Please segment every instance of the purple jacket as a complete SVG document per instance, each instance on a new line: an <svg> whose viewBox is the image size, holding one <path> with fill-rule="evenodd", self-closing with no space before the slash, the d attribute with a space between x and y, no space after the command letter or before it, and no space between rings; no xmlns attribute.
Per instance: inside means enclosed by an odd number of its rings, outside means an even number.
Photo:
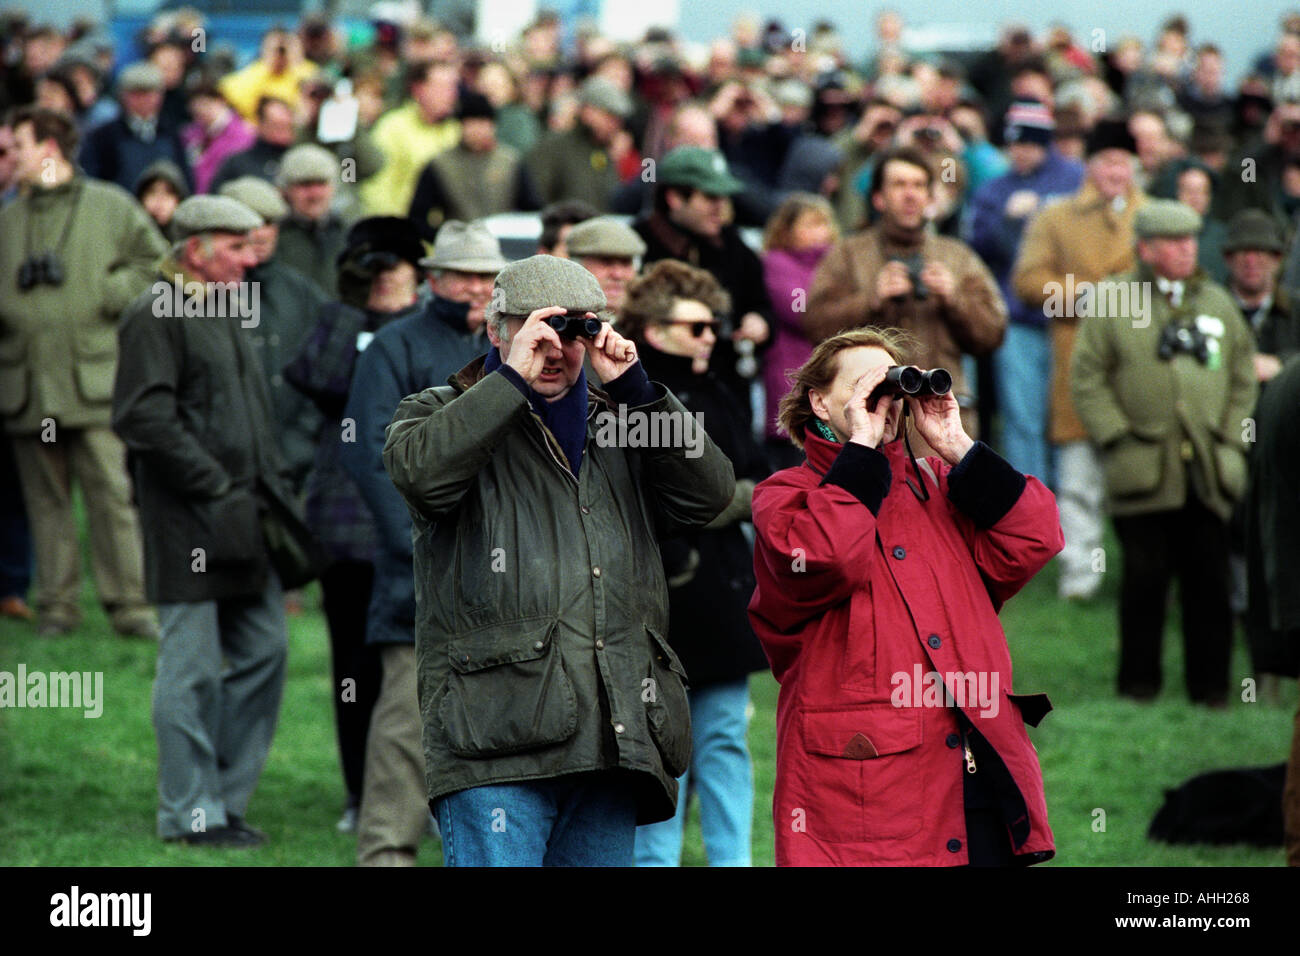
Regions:
<svg viewBox="0 0 1300 956"><path fill-rule="evenodd" d="M763 375L766 394L765 434L769 438L785 437L775 424L779 400L791 389L785 373L800 368L813 352L813 343L806 337L803 326L803 315L816 266L830 247L822 246L803 250L774 249L763 254L764 277L774 316L774 343L765 356Z"/></svg>
<svg viewBox="0 0 1300 956"><path fill-rule="evenodd" d="M232 154L248 149L256 140L256 130L232 110L227 123L216 134L211 134L196 123L187 124L182 131L181 138L194 174L196 193L207 193L220 164Z"/></svg>

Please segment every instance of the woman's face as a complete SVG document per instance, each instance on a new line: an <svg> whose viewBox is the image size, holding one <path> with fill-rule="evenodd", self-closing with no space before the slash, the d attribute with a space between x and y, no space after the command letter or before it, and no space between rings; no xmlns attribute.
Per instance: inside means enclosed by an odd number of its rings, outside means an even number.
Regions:
<svg viewBox="0 0 1300 956"><path fill-rule="evenodd" d="M829 425L841 442L847 442L852 432L844 412L858 379L882 364L887 367L897 364L887 351L875 346L860 346L843 350L839 354L838 373L825 393L812 389L809 394L814 414ZM887 443L897 437L903 406L902 400L887 397L879 400L889 409L881 444Z"/></svg>
<svg viewBox="0 0 1300 956"><path fill-rule="evenodd" d="M792 249L800 250L830 245L834 238L834 228L822 213L814 210L804 210L795 220L790 229L790 245Z"/></svg>

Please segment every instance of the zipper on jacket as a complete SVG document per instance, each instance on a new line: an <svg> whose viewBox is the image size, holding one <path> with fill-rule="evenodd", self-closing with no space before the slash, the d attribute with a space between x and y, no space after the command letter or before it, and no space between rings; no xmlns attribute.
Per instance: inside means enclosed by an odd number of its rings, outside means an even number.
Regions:
<svg viewBox="0 0 1300 956"><path fill-rule="evenodd" d="M975 773L977 769L972 750L970 746L969 738L967 734L963 733L962 737L966 764L966 771L969 773Z"/></svg>

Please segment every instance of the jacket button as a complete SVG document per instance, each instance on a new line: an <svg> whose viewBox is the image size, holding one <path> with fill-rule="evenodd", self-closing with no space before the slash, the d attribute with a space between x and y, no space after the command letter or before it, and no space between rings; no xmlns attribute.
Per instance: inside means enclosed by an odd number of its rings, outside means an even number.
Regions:
<svg viewBox="0 0 1300 956"><path fill-rule="evenodd" d="M593 577L599 578L601 575L601 570L598 566L594 566L592 570Z"/></svg>
<svg viewBox="0 0 1300 956"><path fill-rule="evenodd" d="M906 553L904 548L900 546L896 546L893 550L893 556L897 559L901 560L905 558Z"/></svg>
<svg viewBox="0 0 1300 956"><path fill-rule="evenodd" d="M947 843L947 848L950 852L955 853L959 852L962 847L962 842L957 839L950 839Z"/></svg>
<svg viewBox="0 0 1300 956"><path fill-rule="evenodd" d="M468 664L470 660L470 655L466 654L462 656L462 663Z"/></svg>
<svg viewBox="0 0 1300 956"><path fill-rule="evenodd" d="M936 649L940 648L942 641L938 634L931 634L928 638L927 643L932 649Z"/></svg>
<svg viewBox="0 0 1300 956"><path fill-rule="evenodd" d="M597 639L595 643L595 647L599 650L603 650L605 645L602 639Z"/></svg>
<svg viewBox="0 0 1300 956"><path fill-rule="evenodd" d="M534 643L534 650L542 650L545 646L545 642L540 640L539 640Z"/></svg>
<svg viewBox="0 0 1300 956"><path fill-rule="evenodd" d="M590 508L586 506L581 506L580 510L582 514L586 515L590 514Z"/></svg>
<svg viewBox="0 0 1300 956"><path fill-rule="evenodd" d="M614 730L616 734L622 734L625 732L625 728L624 724L620 723L614 723Z"/></svg>
<svg viewBox="0 0 1300 956"><path fill-rule="evenodd" d="M945 743L950 748L957 748L960 743L960 736L954 732L946 736Z"/></svg>

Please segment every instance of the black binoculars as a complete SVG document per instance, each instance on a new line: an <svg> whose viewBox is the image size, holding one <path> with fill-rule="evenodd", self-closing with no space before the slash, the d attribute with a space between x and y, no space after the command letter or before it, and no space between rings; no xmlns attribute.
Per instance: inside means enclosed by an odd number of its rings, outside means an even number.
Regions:
<svg viewBox="0 0 1300 956"><path fill-rule="evenodd" d="M921 397L931 395L941 396L951 391L952 383L952 376L947 370L940 368L924 371L914 366L893 366L888 369L885 380L876 387L868 398L872 405L883 396L898 396Z"/></svg>
<svg viewBox="0 0 1300 956"><path fill-rule="evenodd" d="M563 338L573 339L582 336L593 338L599 333L603 324L600 319L574 316L557 315L548 317L547 324Z"/></svg>
<svg viewBox="0 0 1300 956"><path fill-rule="evenodd" d="M1196 326L1180 325L1168 325L1163 330L1159 339L1158 356L1161 360L1169 360L1176 354L1182 353L1192 355L1203 365L1209 362L1209 343L1207 335Z"/></svg>
<svg viewBox="0 0 1300 956"><path fill-rule="evenodd" d="M63 268L57 256L52 252L29 256L19 267L17 281L20 290L27 291L42 283L57 287L62 285L65 277Z"/></svg>
<svg viewBox="0 0 1300 956"><path fill-rule="evenodd" d="M920 277L925 265L920 253L914 253L905 257L894 257L891 261L899 261L905 266L912 289L911 295L919 302L928 299L928 289ZM894 297L899 300L906 299L906 295Z"/></svg>

